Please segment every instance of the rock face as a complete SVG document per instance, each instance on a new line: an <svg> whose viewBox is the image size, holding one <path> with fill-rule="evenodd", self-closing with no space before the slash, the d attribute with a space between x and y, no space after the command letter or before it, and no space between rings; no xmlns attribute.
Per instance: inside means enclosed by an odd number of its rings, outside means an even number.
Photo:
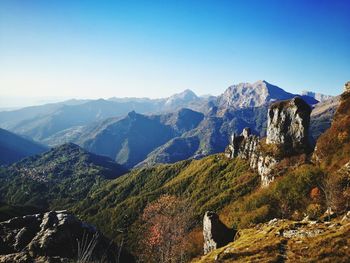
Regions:
<svg viewBox="0 0 350 263"><path fill-rule="evenodd" d="M304 100L299 97L296 97L291 100L278 102L271 105L268 111L268 122L266 144L274 144L282 147L286 151L300 152L300 150L305 150L308 146L308 132L310 121L311 108Z"/></svg>
<svg viewBox="0 0 350 263"><path fill-rule="evenodd" d="M222 95L218 97L217 103L220 109L226 107L235 108L258 107L268 104L277 100L285 100L290 99L296 96L296 95L287 92L280 88L269 83L261 80L254 83L242 83L235 85L229 87ZM316 103L316 101L310 97L308 98L312 100Z"/></svg>
<svg viewBox="0 0 350 263"><path fill-rule="evenodd" d="M215 212L207 211L204 216L203 223L204 248L204 254L206 254L213 250L224 246L233 240L235 233L235 231L226 227L220 220L218 215Z"/></svg>
<svg viewBox="0 0 350 263"><path fill-rule="evenodd" d="M310 122L310 117L311 109L309 105L299 97L286 101L277 102L271 105L268 111L268 122L266 142L261 141L259 137L251 134L249 128L245 128L240 135L232 134L229 146L225 149L225 155L229 158L234 158L238 157L249 161L251 169L256 169L261 177L261 182L263 187L268 186L274 179L273 170L281 158L295 154L304 153L309 150L308 133ZM272 151L267 149L272 147Z"/></svg>
<svg viewBox="0 0 350 263"><path fill-rule="evenodd" d="M92 240L91 255L90 259L101 260L103 256L106 262L112 262L113 258L113 252L117 251L116 247L92 226L84 223L65 211L53 211L42 214L38 214L15 218L0 223L0 262L66 262L73 259L76 260L79 256L79 247L86 247Z"/></svg>

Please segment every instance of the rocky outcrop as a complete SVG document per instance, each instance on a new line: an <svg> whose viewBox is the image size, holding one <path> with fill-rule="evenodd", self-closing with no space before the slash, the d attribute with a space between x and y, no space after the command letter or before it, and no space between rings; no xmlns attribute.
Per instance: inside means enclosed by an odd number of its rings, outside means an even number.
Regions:
<svg viewBox="0 0 350 263"><path fill-rule="evenodd" d="M204 248L204 255L215 249L222 247L226 245L234 239L235 231L227 227L220 221L219 217L215 212L207 211L204 216L203 223Z"/></svg>
<svg viewBox="0 0 350 263"><path fill-rule="evenodd" d="M310 123L310 117L311 109L309 105L298 96L290 100L278 102L271 105L268 111L267 139L261 140L258 136L251 134L250 129L246 127L240 135L232 134L229 146L225 149L225 155L229 158L241 158L247 160L251 168L257 170L261 178L261 183L263 187L268 186L275 178L273 171L280 160L291 155L308 152L310 148L308 140L308 131Z"/></svg>
<svg viewBox="0 0 350 263"><path fill-rule="evenodd" d="M302 99L300 97L296 97L291 100L278 102L271 105L268 111L267 137L266 140L266 144L273 144L279 146L285 152L303 152L309 147L308 138L308 133L310 122L311 107Z"/></svg>
<svg viewBox="0 0 350 263"><path fill-rule="evenodd" d="M294 221L282 219L274 219L269 222L255 225L249 228L240 229L239 234L232 243L211 252L191 262L203 263L216 262L348 262L350 257L350 224L349 222L350 214L349 211L346 215L338 217L326 222L318 221ZM324 247L328 250L335 253L325 253Z"/></svg>
<svg viewBox="0 0 350 263"><path fill-rule="evenodd" d="M345 83L344 88L344 92L350 92L350 81L349 81Z"/></svg>
<svg viewBox="0 0 350 263"><path fill-rule="evenodd" d="M92 226L82 222L72 215L65 211L52 211L42 214L37 214L14 218L0 223L0 262L66 262L73 259L76 260L85 253L86 259L97 260L104 260L111 263L114 259L114 255L118 250L115 246Z"/></svg>

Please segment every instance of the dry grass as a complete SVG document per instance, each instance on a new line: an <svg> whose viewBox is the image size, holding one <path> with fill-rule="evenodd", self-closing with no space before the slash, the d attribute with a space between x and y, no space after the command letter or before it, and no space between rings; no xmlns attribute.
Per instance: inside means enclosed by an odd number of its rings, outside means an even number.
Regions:
<svg viewBox="0 0 350 263"><path fill-rule="evenodd" d="M340 223L340 218L328 223L306 223L284 220L278 220L278 222L271 225L267 224L261 224L251 228L241 230L238 239L224 247L213 251L207 255L196 259L192 262L202 263L209 262L307 262L347 262L350 257L350 223L346 222ZM294 230L302 232L305 231L311 235L316 232L315 236L304 237L296 235L292 237L284 237L281 233L290 230Z"/></svg>

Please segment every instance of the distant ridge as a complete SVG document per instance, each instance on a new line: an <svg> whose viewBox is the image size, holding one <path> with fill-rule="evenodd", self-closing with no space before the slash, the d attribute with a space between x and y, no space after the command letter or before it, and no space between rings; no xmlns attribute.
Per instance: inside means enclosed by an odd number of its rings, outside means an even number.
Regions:
<svg viewBox="0 0 350 263"><path fill-rule="evenodd" d="M26 157L41 153L49 149L47 147L35 142L0 128L0 165L7 165L13 163L22 159Z"/></svg>

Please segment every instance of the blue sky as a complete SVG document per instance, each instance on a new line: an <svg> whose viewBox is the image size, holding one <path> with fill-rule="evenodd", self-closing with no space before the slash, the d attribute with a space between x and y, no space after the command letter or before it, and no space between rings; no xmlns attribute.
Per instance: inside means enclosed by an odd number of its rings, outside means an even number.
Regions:
<svg viewBox="0 0 350 263"><path fill-rule="evenodd" d="M68 1L1 0L0 5L0 82L1 96L39 97L68 97L93 98L117 96L162 97L190 88L199 94L220 94L230 85L241 82L253 82L260 79L264 79L291 92L310 90L334 95L341 93L344 82L350 79L350 0L315 1L290 0L278 1L249 0L241 1L128 1Z"/></svg>

